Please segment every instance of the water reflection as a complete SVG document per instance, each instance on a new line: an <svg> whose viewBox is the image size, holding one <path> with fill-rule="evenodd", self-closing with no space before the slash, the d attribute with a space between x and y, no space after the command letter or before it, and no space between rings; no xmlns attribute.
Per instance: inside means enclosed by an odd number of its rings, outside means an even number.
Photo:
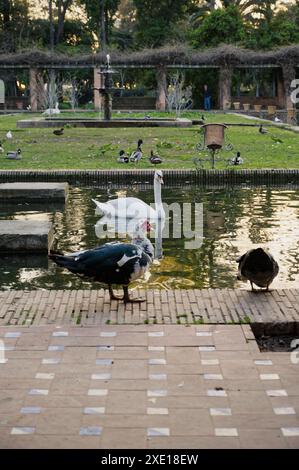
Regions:
<svg viewBox="0 0 299 470"><path fill-rule="evenodd" d="M273 284L273 288L295 287L299 284L299 189L261 188L228 188L216 189L192 187L188 188L163 188L163 200L167 203L177 203L196 202L203 203L204 211L204 239L201 248L194 250L186 250L184 246L185 239L162 239L163 226L155 226L150 238L155 246L155 255L160 261L152 266L150 279L146 283L142 279L136 285L152 288L202 288L247 287L236 279L237 265L234 259L249 249L259 246L267 246L280 265L280 273ZM0 218L33 219L45 217L52 221L55 227L56 248L66 252L70 252L93 247L106 242L105 238L98 239L97 232L98 219L91 198L107 201L107 190L96 188L80 188L71 188L69 201L64 208L48 208L32 206L0 206ZM23 258L1 257L0 258L0 281L1 289L16 288L53 288L57 289L80 288L91 288L91 284L81 280L69 273L60 269L43 257L43 263L38 256L31 257L32 266ZM149 204L152 200L152 188L144 189L138 193L138 186L126 190L126 196L137 196ZM108 192L110 197L117 197L119 190L110 188ZM116 228L126 236L126 227L121 225ZM173 233L173 220L170 220L170 233Z"/></svg>

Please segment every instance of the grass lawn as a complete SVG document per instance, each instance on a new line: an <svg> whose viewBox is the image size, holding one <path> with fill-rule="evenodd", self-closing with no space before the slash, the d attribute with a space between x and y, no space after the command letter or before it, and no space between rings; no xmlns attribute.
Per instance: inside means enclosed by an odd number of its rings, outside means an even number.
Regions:
<svg viewBox="0 0 299 470"><path fill-rule="evenodd" d="M206 157L208 152L198 152L195 148L201 137L198 125L191 128L149 128L97 129L75 128L69 125L65 130L64 135L60 137L53 135L53 129L17 129L16 124L18 120L42 115L20 114L11 116L0 115L0 140L5 150L0 156L0 169L98 169L135 168L134 164L123 165L117 162L118 151L123 149L129 153L134 150L138 139L143 139L143 159L137 168L152 168L148 158L151 150L158 153L163 159L163 164L159 166L166 169L185 168L194 168L193 157ZM227 141L234 145L234 150L230 152L222 151L223 161L217 162L217 168L227 168L227 160L240 151L245 164L236 168L299 168L299 135L276 127L272 126L268 135L261 135L256 127L230 127L227 131ZM206 114L207 123L215 122L224 123L250 123L256 121L249 121L241 116L218 114ZM6 151L18 149L22 148L22 161L6 160ZM143 114L131 113L127 115L115 113L114 117L143 117ZM82 114L77 113L75 117L98 117L96 113L87 112ZM200 118L201 114L187 113L181 117ZM154 117L165 117L170 115L161 113L147 113ZM8 130L12 131L13 139L9 141L5 137ZM59 117L74 117L73 113L64 113ZM276 143L270 136L281 139L283 143ZM206 169L211 166L206 164Z"/></svg>

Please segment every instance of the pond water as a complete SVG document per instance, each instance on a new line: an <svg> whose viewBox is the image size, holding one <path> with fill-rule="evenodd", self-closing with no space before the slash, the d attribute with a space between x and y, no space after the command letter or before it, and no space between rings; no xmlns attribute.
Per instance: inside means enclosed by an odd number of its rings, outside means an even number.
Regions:
<svg viewBox="0 0 299 470"><path fill-rule="evenodd" d="M204 237L201 247L194 250L186 249L184 238L176 238L163 239L163 258L151 268L150 279L138 281L135 286L161 289L178 288L206 288L247 287L236 279L237 267L236 258L250 248L259 246L268 247L280 265L280 274L273 284L274 288L297 287L299 282L299 190L291 187L287 189L273 188L229 188L213 189L205 187L171 188L163 188L162 196L164 203L203 203ZM125 190L76 187L71 188L69 199L65 207L38 205L27 203L0 205L0 219L28 219L35 220L45 218L53 222L55 231L55 248L67 252L76 251L94 247L106 241L98 239L95 233L95 225L99 219L95 214L95 207L91 199L95 198L103 202L112 197L123 195L138 197L148 203L153 202L153 188L142 189L137 186ZM20 256L0 255L0 289L58 289L99 288L97 284L92 285L63 270L47 259L47 255L24 255Z"/></svg>

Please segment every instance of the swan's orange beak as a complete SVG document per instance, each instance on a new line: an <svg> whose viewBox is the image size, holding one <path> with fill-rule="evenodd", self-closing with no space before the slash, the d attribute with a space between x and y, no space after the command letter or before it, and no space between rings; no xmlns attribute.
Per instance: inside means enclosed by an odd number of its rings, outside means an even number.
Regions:
<svg viewBox="0 0 299 470"><path fill-rule="evenodd" d="M164 181L162 177L160 177L160 182L163 186L164 185Z"/></svg>

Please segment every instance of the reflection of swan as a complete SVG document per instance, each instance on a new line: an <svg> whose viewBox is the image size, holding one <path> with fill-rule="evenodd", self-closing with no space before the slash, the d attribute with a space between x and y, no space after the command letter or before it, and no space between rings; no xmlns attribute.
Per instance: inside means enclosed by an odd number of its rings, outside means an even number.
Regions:
<svg viewBox="0 0 299 470"><path fill-rule="evenodd" d="M106 202L107 203L101 203L93 199L93 202L97 205L96 213L99 215L103 215L108 217L129 218L127 219L138 218L143 218L151 220L160 219L165 219L165 213L162 202L161 195L161 186L163 183L163 175L162 171L155 171L154 182L155 209L154 209L140 199L131 197L114 199Z"/></svg>
<svg viewBox="0 0 299 470"><path fill-rule="evenodd" d="M46 109L43 113L45 115L60 114L61 111L59 109L59 105L57 101L55 107L56 108L50 108Z"/></svg>

